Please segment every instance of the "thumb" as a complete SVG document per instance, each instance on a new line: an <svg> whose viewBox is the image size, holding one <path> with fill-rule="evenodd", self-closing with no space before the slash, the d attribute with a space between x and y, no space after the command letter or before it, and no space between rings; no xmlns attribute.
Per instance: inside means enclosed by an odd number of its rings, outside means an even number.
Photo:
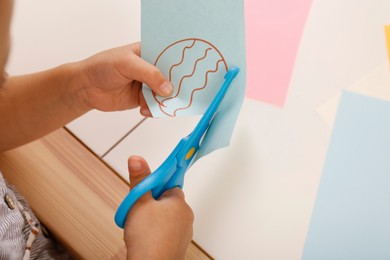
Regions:
<svg viewBox="0 0 390 260"><path fill-rule="evenodd" d="M125 75L131 73L131 77L136 80L147 84L149 88L155 92L159 95L164 97L170 95L173 91L173 87L171 83L163 74L159 69L146 61L139 56L140 52L140 44L133 44L131 46L133 53L129 58L125 66L127 72Z"/></svg>
<svg viewBox="0 0 390 260"><path fill-rule="evenodd" d="M139 156L130 156L128 159L128 165L130 185L130 189L132 189L146 177L151 173L150 167L144 158ZM152 198L151 193L152 192L148 192L142 197L148 197Z"/></svg>

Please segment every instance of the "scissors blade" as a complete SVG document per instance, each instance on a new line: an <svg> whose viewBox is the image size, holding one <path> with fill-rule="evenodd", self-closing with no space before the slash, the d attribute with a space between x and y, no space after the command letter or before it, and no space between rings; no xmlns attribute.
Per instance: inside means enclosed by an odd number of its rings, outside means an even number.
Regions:
<svg viewBox="0 0 390 260"><path fill-rule="evenodd" d="M185 138L187 142L183 146L181 150L177 155L178 162L184 162L186 165L188 162L188 157L193 158L200 146L200 142L207 131L218 108L233 80L237 76L239 72L239 67L231 67L228 71L224 76L225 80L223 84L219 90L206 111L196 126L191 134Z"/></svg>

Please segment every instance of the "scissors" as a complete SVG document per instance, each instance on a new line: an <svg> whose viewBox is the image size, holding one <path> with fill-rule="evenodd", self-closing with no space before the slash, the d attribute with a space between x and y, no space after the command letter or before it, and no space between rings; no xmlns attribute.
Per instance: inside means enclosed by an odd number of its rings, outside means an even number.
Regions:
<svg viewBox="0 0 390 260"><path fill-rule="evenodd" d="M207 131L220 104L233 80L239 72L239 68L235 67L231 67L225 75L223 84L212 101L210 105L192 132L187 136L181 139L179 143L165 161L161 164L159 168L144 179L130 191L121 204L118 209L115 216L115 222L119 228L124 228L126 217L131 208L139 198L149 191L151 191L154 198L157 199L166 191L173 188L178 187L182 189L184 181L184 176L185 174L192 164L191 164L201 145L201 142Z"/></svg>

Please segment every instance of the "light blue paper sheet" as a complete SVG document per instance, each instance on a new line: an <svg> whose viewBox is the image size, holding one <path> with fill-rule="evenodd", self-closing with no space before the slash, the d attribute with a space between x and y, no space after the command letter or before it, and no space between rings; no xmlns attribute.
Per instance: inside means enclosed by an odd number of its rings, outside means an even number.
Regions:
<svg viewBox="0 0 390 260"><path fill-rule="evenodd" d="M302 259L307 260L335 259L339 260L380 259L390 259L390 107L390 103L344 91L342 98L323 173L307 237Z"/></svg>
<svg viewBox="0 0 390 260"><path fill-rule="evenodd" d="M142 24L141 36L142 44L142 57L149 62L156 65L173 84L175 89L173 95L167 99L157 96L144 86L143 93L150 109L154 117L169 117L203 114L218 90L224 81L224 76L230 66L236 66L240 68L240 73L230 87L219 109L197 155L199 158L217 149L228 145L245 93L245 45L244 4L242 0L142 0L141 4Z"/></svg>

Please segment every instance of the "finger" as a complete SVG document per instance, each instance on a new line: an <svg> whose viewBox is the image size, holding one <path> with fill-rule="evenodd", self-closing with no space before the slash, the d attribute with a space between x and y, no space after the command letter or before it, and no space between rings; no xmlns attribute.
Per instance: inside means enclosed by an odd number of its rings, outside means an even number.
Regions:
<svg viewBox="0 0 390 260"><path fill-rule="evenodd" d="M128 158L128 168L130 176L130 183L131 189L132 189L151 173L150 167L149 166L145 160L145 159L139 156L132 156ZM140 200L147 199L152 199L152 197L151 192L147 192L144 196L140 198Z"/></svg>
<svg viewBox="0 0 390 260"><path fill-rule="evenodd" d="M151 173L151 171L147 163L144 158L135 155L128 158L128 168L130 176L130 180L131 188L132 188L145 178L147 176Z"/></svg>
<svg viewBox="0 0 390 260"><path fill-rule="evenodd" d="M125 90L129 92L128 93L127 95L123 95L124 102L125 104L127 100L127 104L126 109L130 109L137 108L141 105L139 102L140 98L139 97L139 93L142 93L142 83L137 81L133 81L131 86Z"/></svg>
<svg viewBox="0 0 390 260"><path fill-rule="evenodd" d="M134 88L134 93L136 90L136 94L138 94L136 95L142 94L142 83L138 81L133 81L132 86L133 90ZM138 98L139 100L139 97L137 96Z"/></svg>
<svg viewBox="0 0 390 260"><path fill-rule="evenodd" d="M153 116L148 106L147 105L146 101L142 92L142 89L141 89L138 94L138 96L139 100L138 100L140 108L140 114L146 117L153 117Z"/></svg>
<svg viewBox="0 0 390 260"><path fill-rule="evenodd" d="M133 52L129 59L127 59L125 66L125 75L133 79L147 84L148 87L161 96L169 96L173 91L173 87L171 83L166 78L159 69L141 58L137 54Z"/></svg>
<svg viewBox="0 0 390 260"><path fill-rule="evenodd" d="M133 54L134 52L137 56L141 56L141 46L140 42L137 42L130 44L130 49L131 47Z"/></svg>
<svg viewBox="0 0 390 260"><path fill-rule="evenodd" d="M153 117L153 116L149 108L147 108L149 107L145 105L145 106L140 107L140 114L146 117Z"/></svg>
<svg viewBox="0 0 390 260"><path fill-rule="evenodd" d="M185 200L185 196L183 191L179 188L178 187L171 189L164 192L160 198L160 199L165 198L170 198L174 197Z"/></svg>

